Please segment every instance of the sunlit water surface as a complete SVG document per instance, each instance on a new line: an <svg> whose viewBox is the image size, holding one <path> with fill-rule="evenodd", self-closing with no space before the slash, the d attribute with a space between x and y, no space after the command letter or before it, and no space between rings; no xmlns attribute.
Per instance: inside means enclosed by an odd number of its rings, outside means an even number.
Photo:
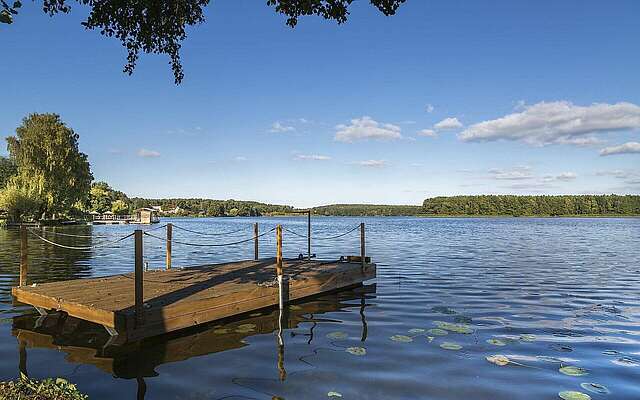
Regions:
<svg viewBox="0 0 640 400"><path fill-rule="evenodd" d="M234 320L151 340L117 350L101 349L107 337L102 328L69 319L62 322L50 317L38 327L31 307L12 304L10 289L17 281L19 254L19 231L0 229L0 381L18 377L20 368L35 378L62 376L74 382L93 399L133 398L160 399L322 399L330 398L363 399L556 399L561 391L581 391L596 399L640 399L640 219L455 219L367 218L367 252L378 265L378 278L360 288L293 305L285 317L284 348L277 346L278 311L268 310ZM131 238L114 247L80 252L55 248L29 237L30 283L132 272L133 244ZM193 230L212 232L243 230L228 237L201 237L175 228L174 239L200 243L232 241L252 236L252 222L259 222L261 232L279 224L304 234L307 220L299 218L220 219L175 219L170 222ZM174 266L189 265L252 258L252 242L229 247L213 248L173 245ZM78 247L94 245L131 232L135 226L76 226L55 229L60 232L94 237L46 236L62 243ZM337 240L314 242L314 252L323 260L360 252L358 231ZM346 231L361 221L355 218L313 218L313 236L320 237ZM145 236L145 257L151 268L163 268L164 243ZM284 256L295 257L306 249L306 240L284 231ZM261 256L275 255L275 234L260 238ZM501 354L511 362L497 366L486 358ZM577 376L563 374L560 369L567 366L585 369L563 369ZM162 228L153 233L164 236Z"/></svg>

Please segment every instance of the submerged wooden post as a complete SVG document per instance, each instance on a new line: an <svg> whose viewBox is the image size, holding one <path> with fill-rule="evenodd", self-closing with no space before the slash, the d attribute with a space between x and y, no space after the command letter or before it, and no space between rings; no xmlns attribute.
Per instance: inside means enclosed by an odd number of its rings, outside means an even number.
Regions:
<svg viewBox="0 0 640 400"><path fill-rule="evenodd" d="M171 269L172 261L172 224L168 223L166 229L167 227L166 236L166 268L167 270Z"/></svg>
<svg viewBox="0 0 640 400"><path fill-rule="evenodd" d="M143 249L142 230L138 229L134 233L135 245L135 277L134 281L135 285L134 293L135 299L135 314L136 328L142 325L144 321L144 314L143 279Z"/></svg>
<svg viewBox="0 0 640 400"><path fill-rule="evenodd" d="M20 249L21 253L20 263L20 267L19 286L24 286L27 284L28 266L28 247L27 230L25 225L21 225L20 229L21 245Z"/></svg>
<svg viewBox="0 0 640 400"><path fill-rule="evenodd" d="M363 221L360 225L360 231L361 251L361 267L364 271L365 267L365 259L366 255L365 250L365 225Z"/></svg>
<svg viewBox="0 0 640 400"><path fill-rule="evenodd" d="M258 242L259 228L258 223L254 223L254 260L257 261L259 260L259 240Z"/></svg>
<svg viewBox="0 0 640 400"><path fill-rule="evenodd" d="M281 277L283 275L282 256L282 229L281 225L277 225L276 230L277 251L276 252L276 272L278 277Z"/></svg>
<svg viewBox="0 0 640 400"><path fill-rule="evenodd" d="M309 210L308 213L307 218L308 216L308 236L307 234L308 242L308 256L309 262L311 259L311 255L312 257L311 250L311 210Z"/></svg>

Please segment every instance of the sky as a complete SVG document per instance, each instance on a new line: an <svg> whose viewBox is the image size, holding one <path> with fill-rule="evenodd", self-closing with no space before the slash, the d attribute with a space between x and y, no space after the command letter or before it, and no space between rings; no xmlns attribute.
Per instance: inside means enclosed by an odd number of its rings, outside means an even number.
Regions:
<svg viewBox="0 0 640 400"><path fill-rule="evenodd" d="M89 156L94 177L134 197L197 197L261 201L302 207L338 203L420 204L427 197L466 194L561 194L640 193L640 1L558 0L408 0L393 17L386 17L364 0L354 2L348 22L341 25L312 16L302 17L294 30L262 0L215 0L206 9L206 23L190 28L181 53L186 77L181 85L175 85L166 55L142 55L132 77L122 73L127 53L118 41L80 26L88 11L74 2L71 14L49 17L41 12L39 2L26 2L12 25L0 24L0 137L12 136L24 117L34 112L56 112L80 137L80 149Z"/></svg>

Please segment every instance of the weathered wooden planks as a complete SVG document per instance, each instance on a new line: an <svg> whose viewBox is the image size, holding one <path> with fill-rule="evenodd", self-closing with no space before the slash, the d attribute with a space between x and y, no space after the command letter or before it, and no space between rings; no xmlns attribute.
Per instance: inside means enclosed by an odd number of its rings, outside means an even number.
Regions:
<svg viewBox="0 0 640 400"><path fill-rule="evenodd" d="M46 309L63 311L72 316L114 329L127 340L136 340L182 329L278 304L277 266L279 260L267 259L236 262L179 269L175 268L140 273L141 266L135 266L139 278L137 287L134 273L100 278L84 279L16 287L11 290L17 301ZM361 262L327 262L303 260L280 260L284 273L289 279L289 299L294 300L316 295L360 284L376 275L375 264L365 264L363 269Z"/></svg>

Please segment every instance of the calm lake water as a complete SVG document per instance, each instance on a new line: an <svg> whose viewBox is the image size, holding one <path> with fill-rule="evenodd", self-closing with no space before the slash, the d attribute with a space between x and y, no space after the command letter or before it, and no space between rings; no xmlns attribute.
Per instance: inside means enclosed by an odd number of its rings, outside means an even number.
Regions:
<svg viewBox="0 0 640 400"><path fill-rule="evenodd" d="M36 378L62 376L74 382L93 399L326 399L341 394L343 399L557 399L560 391L581 391L596 399L640 399L640 219L458 219L367 218L367 252L378 265L378 277L363 287L290 306L282 350L275 334L279 316L277 310L251 314L243 320L227 321L117 349L102 348L108 337L102 328L71 319L38 321L30 307L12 304L10 288L17 283L19 251L18 231L0 229L0 380L15 379L21 369ZM30 283L132 272L133 243L129 238L116 248L76 251L55 248L30 238ZM307 224L304 218L172 219L173 223L196 231L225 232L244 229L230 237L203 237L174 229L174 239L195 242L231 241L252 236L252 223L258 221L262 232L278 224L304 234ZM174 244L174 265L183 266L253 257L253 244L248 243L224 248L200 248ZM72 246L92 246L132 231L134 226L80 226L55 229L59 232L90 237L46 236ZM323 260L360 252L358 231L339 239L314 243L314 252ZM361 222L359 218L313 218L313 233L318 237L346 231ZM145 256L151 268L163 267L163 244L145 236ZM293 257L306 250L306 240L284 232L284 256ZM275 255L275 233L260 238L263 256ZM487 356L502 355L512 361L507 366L490 363Z"/></svg>

